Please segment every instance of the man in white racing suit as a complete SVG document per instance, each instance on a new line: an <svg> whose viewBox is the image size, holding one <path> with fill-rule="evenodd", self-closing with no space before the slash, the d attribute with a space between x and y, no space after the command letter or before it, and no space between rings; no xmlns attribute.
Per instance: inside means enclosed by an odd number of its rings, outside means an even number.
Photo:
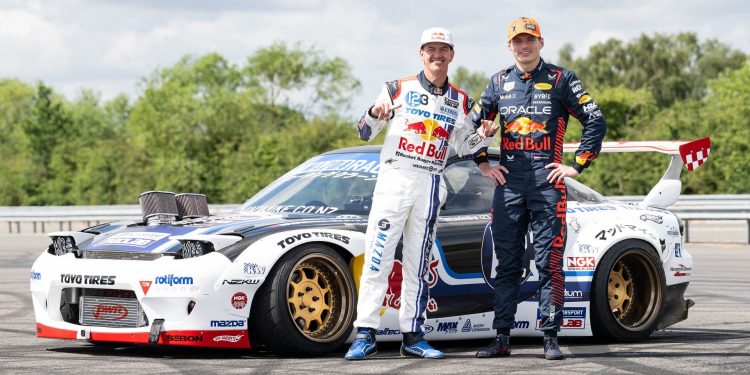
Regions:
<svg viewBox="0 0 750 375"><path fill-rule="evenodd" d="M389 125L381 153L380 172L375 189L366 236L364 262L359 287L356 327L357 335L345 358L351 360L361 359L376 352L375 333L380 324L380 314L398 242L403 234L401 299L399 315L400 329L404 337L401 349L401 355L428 358L444 358L443 353L433 348L425 341L422 329L429 297L427 278L434 231L440 209L448 193L442 178L450 143L460 155L470 155L481 158L486 156L478 155L480 149L489 145L497 128L484 124L482 137L475 130L469 115L475 103L466 94L448 82L447 72L454 55L452 34L447 29L431 28L422 33L419 55L424 64L424 70L417 75L386 83L375 103L363 116L358 125L360 138L370 141L384 126Z"/></svg>

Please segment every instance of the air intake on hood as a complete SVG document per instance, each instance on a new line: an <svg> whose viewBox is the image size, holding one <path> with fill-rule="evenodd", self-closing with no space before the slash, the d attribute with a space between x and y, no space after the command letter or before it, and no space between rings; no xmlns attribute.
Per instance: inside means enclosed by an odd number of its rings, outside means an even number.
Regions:
<svg viewBox="0 0 750 375"><path fill-rule="evenodd" d="M206 196L202 194L188 193L182 193L175 196L178 210L180 217L185 218L196 218L209 216L209 208L208 208Z"/></svg>
<svg viewBox="0 0 750 375"><path fill-rule="evenodd" d="M139 199L140 205L144 221L149 225L155 225L172 222L178 218L179 214L175 197L175 194L171 192L155 191L150 191L140 194Z"/></svg>

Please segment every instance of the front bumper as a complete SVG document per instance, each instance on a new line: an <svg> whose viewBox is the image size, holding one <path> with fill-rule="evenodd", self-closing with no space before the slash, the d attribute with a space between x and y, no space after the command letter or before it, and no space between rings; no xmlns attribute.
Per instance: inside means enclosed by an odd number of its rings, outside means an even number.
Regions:
<svg viewBox="0 0 750 375"><path fill-rule="evenodd" d="M31 290L36 322L36 337L141 344L153 344L224 348L250 348L247 321L253 296L261 281L254 284L229 284L221 281L238 279L233 263L221 254L212 253L198 258L177 260L167 257L152 261L83 259L75 258L72 254L56 256L44 252L32 266ZM127 295L132 305L104 304L94 312L80 307L86 305L80 296L88 293ZM134 304L138 306L139 320L125 327L114 327L111 321L135 314ZM237 304L235 295L244 295L243 304Z"/></svg>

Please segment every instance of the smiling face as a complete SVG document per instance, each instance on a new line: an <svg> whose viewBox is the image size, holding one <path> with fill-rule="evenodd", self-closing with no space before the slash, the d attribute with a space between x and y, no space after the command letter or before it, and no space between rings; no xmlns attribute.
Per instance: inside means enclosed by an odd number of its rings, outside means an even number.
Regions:
<svg viewBox="0 0 750 375"><path fill-rule="evenodd" d="M534 36L530 34L523 33L515 36L508 42L508 48L512 53L517 65L527 71L531 69L525 69L528 67L534 68L538 64L540 57L540 52L544 45L544 41L543 38Z"/></svg>
<svg viewBox="0 0 750 375"><path fill-rule="evenodd" d="M419 52L419 55L424 64L424 70L440 75L447 74L448 67L454 56L454 50L449 44L434 42L423 45Z"/></svg>

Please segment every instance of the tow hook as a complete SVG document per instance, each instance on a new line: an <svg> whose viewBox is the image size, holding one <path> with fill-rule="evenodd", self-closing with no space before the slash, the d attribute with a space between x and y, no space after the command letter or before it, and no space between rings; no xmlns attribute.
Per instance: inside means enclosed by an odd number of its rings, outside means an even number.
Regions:
<svg viewBox="0 0 750 375"><path fill-rule="evenodd" d="M149 343L152 344L156 344L158 341L160 335L161 329L164 323L164 319L156 319L152 322L149 337Z"/></svg>

